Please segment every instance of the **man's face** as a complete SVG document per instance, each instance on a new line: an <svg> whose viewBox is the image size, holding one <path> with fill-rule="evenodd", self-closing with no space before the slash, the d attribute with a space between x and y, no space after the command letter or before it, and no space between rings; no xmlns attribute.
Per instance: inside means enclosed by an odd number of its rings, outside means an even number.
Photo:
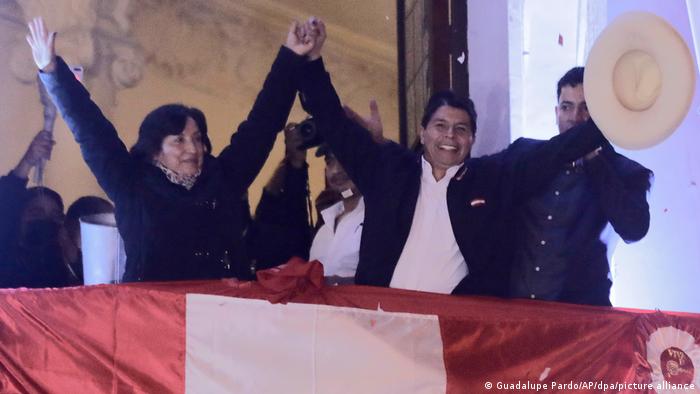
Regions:
<svg viewBox="0 0 700 394"><path fill-rule="evenodd" d="M558 104L555 108L558 126L560 134L579 124L586 122L590 117L587 107L584 94L583 85L579 84L574 87L568 85L563 87L560 94Z"/></svg>
<svg viewBox="0 0 700 394"><path fill-rule="evenodd" d="M357 194L357 190L354 184L337 159L330 153L325 155L325 160L326 164L325 171L326 181L329 188L337 193L341 193L349 189L353 191L354 194Z"/></svg>
<svg viewBox="0 0 700 394"><path fill-rule="evenodd" d="M421 142L424 147L424 155L426 160L430 163L433 168L447 169L454 166L461 165L469 153L473 144L474 138L474 134L472 129L470 116L465 110L445 105L435 112L425 128L422 128L420 134Z"/></svg>

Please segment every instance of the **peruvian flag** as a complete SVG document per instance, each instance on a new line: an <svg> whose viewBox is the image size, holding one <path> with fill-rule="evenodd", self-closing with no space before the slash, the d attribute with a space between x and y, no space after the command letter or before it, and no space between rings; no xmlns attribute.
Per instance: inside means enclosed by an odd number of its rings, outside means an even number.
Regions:
<svg viewBox="0 0 700 394"><path fill-rule="evenodd" d="M503 392L624 392L691 393L700 391L700 315L638 311L523 300L506 300L483 297L459 297L401 290L358 286L324 286L320 264L293 261L280 268L260 273L257 282L220 281L107 285L62 289L0 290L0 393L480 393Z"/></svg>

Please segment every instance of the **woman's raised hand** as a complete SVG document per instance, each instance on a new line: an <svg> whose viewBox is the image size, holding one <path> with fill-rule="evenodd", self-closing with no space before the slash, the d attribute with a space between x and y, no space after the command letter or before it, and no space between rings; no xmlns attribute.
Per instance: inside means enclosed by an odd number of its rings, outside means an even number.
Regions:
<svg viewBox="0 0 700 394"><path fill-rule="evenodd" d="M310 60L317 60L321 55L321 50L326 37L325 23L321 20L315 17L311 17L302 24L296 21L293 22L289 30L285 46L292 50L297 54L303 56L308 56Z"/></svg>
<svg viewBox="0 0 700 394"><path fill-rule="evenodd" d="M40 16L32 19L28 24L30 34L26 35L26 39L31 48L34 61L37 67L41 70L47 72L52 72L55 67L55 39L56 33L47 31L44 21Z"/></svg>
<svg viewBox="0 0 700 394"><path fill-rule="evenodd" d="M301 56L305 56L313 49L314 43L308 36L303 25L296 21L293 21L288 32L286 41L285 46L297 54Z"/></svg>

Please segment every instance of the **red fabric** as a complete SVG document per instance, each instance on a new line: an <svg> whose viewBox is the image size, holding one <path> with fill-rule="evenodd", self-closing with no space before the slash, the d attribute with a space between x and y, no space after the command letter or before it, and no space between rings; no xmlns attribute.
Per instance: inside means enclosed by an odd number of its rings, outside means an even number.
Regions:
<svg viewBox="0 0 700 394"><path fill-rule="evenodd" d="M438 315L442 332L449 393L484 392L487 381L493 385L491 392L498 392L497 383L602 382L609 384L644 380L645 340L657 325L672 324L700 337L700 316L692 314L667 314L521 300L505 300L482 297L459 297L392 289L357 286L323 287L315 264L292 262L281 269L260 274L260 282L241 282L234 280L130 284L39 290L0 290L0 393L29 392L184 392L185 366L185 294L196 293L364 308L368 309ZM578 389L565 392L597 392L602 390ZM548 367L548 375L540 382L540 377Z"/></svg>
<svg viewBox="0 0 700 394"><path fill-rule="evenodd" d="M94 393L103 392L141 392L146 388L151 392L184 392L185 328L185 298L180 294L127 286L95 286L89 287L62 289L0 291L0 393L27 392Z"/></svg>
<svg viewBox="0 0 700 394"><path fill-rule="evenodd" d="M321 263L317 261L307 262L299 257L294 257L288 262L277 267L262 271L257 273L257 283L265 289L275 293L268 299L274 303L285 303L291 299L306 294L312 294L319 291L322 287L324 279L323 272L323 267Z"/></svg>

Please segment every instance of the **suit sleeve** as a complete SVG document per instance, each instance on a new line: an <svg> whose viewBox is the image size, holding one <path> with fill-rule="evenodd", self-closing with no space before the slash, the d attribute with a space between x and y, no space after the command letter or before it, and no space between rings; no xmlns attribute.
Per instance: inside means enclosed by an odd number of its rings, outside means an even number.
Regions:
<svg viewBox="0 0 700 394"><path fill-rule="evenodd" d="M647 193L650 187L651 172L637 163L614 152L611 147L605 147L598 156L585 162L585 169L604 214L615 230L625 242L632 242L637 241L644 237L648 231L650 219L649 208L647 200Z"/></svg>
<svg viewBox="0 0 700 394"><path fill-rule="evenodd" d="M533 145L525 149L521 146L526 144L524 139L517 140L503 153L509 174L512 178L514 187L514 198L516 202L523 202L539 193L547 184L553 180L564 165L580 158L599 147L607 143L599 129L592 121L588 121L550 139Z"/></svg>
<svg viewBox="0 0 700 394"><path fill-rule="evenodd" d="M398 146L392 143L378 144L374 141L368 131L348 118L345 114L338 96L332 84L330 76L324 67L322 58L306 64L300 77L300 86L306 110L314 117L325 140L348 174L364 195L370 195L374 189L372 185L385 157L390 151L395 150Z"/></svg>
<svg viewBox="0 0 700 394"><path fill-rule="evenodd" d="M223 164L227 179L236 189L238 193L243 193L255 179L267 159L274 144L277 133L283 129L293 104L297 88L295 81L299 66L305 61L304 57L297 55L287 47L281 47L273 64L246 120L239 125L237 132L233 134L228 145L218 157Z"/></svg>
<svg viewBox="0 0 700 394"><path fill-rule="evenodd" d="M40 77L53 101L57 107L79 145L85 161L110 199L118 201L120 196L130 192L130 186L134 179L133 161L130 156L126 147L119 138L116 130L103 114L96 104L92 101L88 92L76 78L62 59L58 56L56 70L51 73L40 73Z"/></svg>

